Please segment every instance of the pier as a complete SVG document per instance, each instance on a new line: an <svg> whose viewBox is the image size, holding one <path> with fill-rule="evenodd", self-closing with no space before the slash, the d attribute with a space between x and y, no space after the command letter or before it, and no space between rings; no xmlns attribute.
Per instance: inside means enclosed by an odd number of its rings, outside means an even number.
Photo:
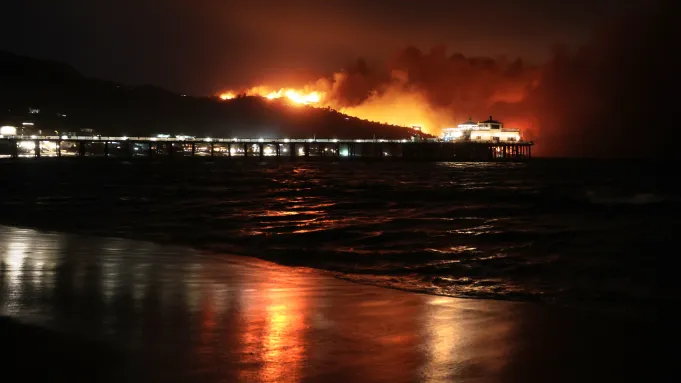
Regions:
<svg viewBox="0 0 681 383"><path fill-rule="evenodd" d="M0 158L87 157L106 157L123 159L142 158L154 159L192 157L249 158L263 160L271 158L305 160L323 159L338 160L362 159L444 161L526 161L531 159L533 142L529 141L510 141L506 142L494 141L451 141L445 142L436 139L420 140L354 139L297 139L241 138L204 138L148 137L56 136L35 136L25 137L0 137Z"/></svg>

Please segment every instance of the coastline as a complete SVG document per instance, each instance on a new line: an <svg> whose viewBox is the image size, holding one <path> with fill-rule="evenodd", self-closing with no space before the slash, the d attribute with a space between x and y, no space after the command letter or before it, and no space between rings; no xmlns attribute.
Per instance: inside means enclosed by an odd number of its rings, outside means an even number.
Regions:
<svg viewBox="0 0 681 383"><path fill-rule="evenodd" d="M598 316L617 318L624 315L628 320L653 322L659 318L658 306L650 306L647 311L639 308L630 310L616 310L611 307L597 309L592 306L583 306L558 304L537 300L514 299L509 297L452 295L434 293L428 289L422 288L412 288L384 281L363 279L360 274L356 276L321 265L302 262L301 264L295 260L269 256L261 256L249 254L236 254L232 251L201 247L194 243L175 238L171 241L145 233L126 233L120 236L109 236L105 231L94 229L79 229L75 227L64 226L64 222L60 222L60 225L51 225L46 222L35 224L27 221L15 222L8 222L0 220L0 226L20 228L53 234L103 238L161 244L174 248L178 247L191 249L201 256L210 257L212 253L219 260L226 261L223 255L228 254L229 258L251 259L275 264L283 267L298 268L308 268L331 278L342 280L350 283L417 294L458 299L489 300L504 302L515 302L542 306L552 310L566 310L577 311Z"/></svg>
<svg viewBox="0 0 681 383"><path fill-rule="evenodd" d="M0 225L0 252L2 258L0 315L11 316L9 330L22 340L21 326L11 322L31 323L27 332L43 331L31 326L47 328L57 334L78 334L69 339L98 340L120 352L137 367L132 378L150 381L194 380L203 382L248 380L265 381L438 381L456 379L471 381L588 381L648 379L663 371L651 354L654 328L647 323L519 302L453 298L413 293L347 282L313 269L287 267L254 258L235 256L222 258L206 257L191 249L132 240L56 233ZM38 356L33 363L43 363Z"/></svg>

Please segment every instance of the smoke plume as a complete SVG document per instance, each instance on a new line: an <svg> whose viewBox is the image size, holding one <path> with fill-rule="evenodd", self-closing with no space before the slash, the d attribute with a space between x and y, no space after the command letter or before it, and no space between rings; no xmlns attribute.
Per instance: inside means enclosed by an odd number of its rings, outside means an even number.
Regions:
<svg viewBox="0 0 681 383"><path fill-rule="evenodd" d="M673 95L670 76L676 71L678 58L664 45L672 28L670 7L660 3L633 14L629 14L597 31L588 43L573 52L564 47L557 47L553 58L543 66L540 82L519 106L518 110L535 119L539 127L534 132L542 154L555 156L657 157L670 155L669 118L672 109L670 95Z"/></svg>
<svg viewBox="0 0 681 383"><path fill-rule="evenodd" d="M389 60L385 67L372 71L361 59L351 69L334 74L333 79L319 82L326 94L325 100L328 105L350 115L377 121L403 125L420 125L430 132L438 135L442 128L455 125L471 117L475 119L485 118L500 105L519 102L525 98L540 75L539 68L525 65L521 59L509 60L505 58L475 57L467 58L462 53L447 54L445 47L438 46L425 53L414 47L409 47Z"/></svg>
<svg viewBox="0 0 681 383"><path fill-rule="evenodd" d="M666 94L672 90L671 82L664 77L676 71L675 56L663 44L671 35L671 2L658 2L602 26L585 45L576 49L556 44L551 60L540 65L529 65L520 58L498 57L468 57L461 53L448 53L444 46L437 46L426 52L410 46L390 58L382 67L371 67L361 58L343 70L306 87L302 90L281 90L275 92L255 87L246 93L272 96L289 94L294 101L313 99L319 106L330 107L352 116L374 121L405 126L419 125L431 134L439 134L442 128L454 126L468 119L481 120L491 115L504 122L506 126L520 128L524 139L536 141L536 153L545 156L653 156L660 154L669 154L666 119L672 111L670 98Z"/></svg>

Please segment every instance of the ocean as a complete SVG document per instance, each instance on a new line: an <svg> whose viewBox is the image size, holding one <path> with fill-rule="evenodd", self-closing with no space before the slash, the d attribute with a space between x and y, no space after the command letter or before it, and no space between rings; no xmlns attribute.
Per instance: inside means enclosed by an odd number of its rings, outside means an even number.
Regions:
<svg viewBox="0 0 681 383"><path fill-rule="evenodd" d="M323 269L340 278L362 283L425 293L458 297L527 301L621 314L654 315L658 305L674 300L673 273L664 266L674 254L681 201L673 185L674 164L627 160L596 160L538 159L528 163L259 162L195 159L157 162L86 159L7 160L0 162L0 223L99 236L143 239L163 244L186 245L217 257L233 254L257 257L288 265Z"/></svg>

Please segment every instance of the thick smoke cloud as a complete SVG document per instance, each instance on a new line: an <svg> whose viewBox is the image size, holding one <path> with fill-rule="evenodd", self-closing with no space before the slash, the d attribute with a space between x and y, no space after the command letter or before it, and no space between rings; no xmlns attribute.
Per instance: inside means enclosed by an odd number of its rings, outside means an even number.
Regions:
<svg viewBox="0 0 681 383"><path fill-rule="evenodd" d="M326 100L331 106L349 114L368 119L404 125L422 125L429 131L437 134L442 127L453 126L467 118L484 119L495 110L497 104L515 103L523 99L539 77L539 68L525 65L520 59L477 57L468 58L460 53L448 55L444 46L438 46L425 53L415 47L409 47L389 60L385 67L373 71L361 60L347 70L336 74L323 88L327 95Z"/></svg>
<svg viewBox="0 0 681 383"><path fill-rule="evenodd" d="M676 139L670 135L673 91L672 76L678 69L677 53L667 46L673 28L671 7L664 4L651 5L647 9L624 17L596 32L588 44L572 53L563 48L557 50L554 58L544 65L541 81L521 105L526 114L531 114L539 123L537 134L542 154L565 156L663 157L671 155L670 145Z"/></svg>
<svg viewBox="0 0 681 383"><path fill-rule="evenodd" d="M537 153L546 156L653 156L669 154L668 118L672 110L670 74L677 70L674 55L665 43L670 37L672 12L661 2L599 28L586 45L573 50L563 46L556 46L553 58L540 66L527 65L519 58L495 57L467 57L460 53L448 54L444 47L436 47L427 52L410 47L395 55L381 68L370 68L362 59L328 79L318 81L317 86L327 92L327 104L346 113L367 119L406 125L420 124L437 134L441 128L458 124L469 117L484 119L491 115L506 122L508 126L522 128L526 139L537 140Z"/></svg>

